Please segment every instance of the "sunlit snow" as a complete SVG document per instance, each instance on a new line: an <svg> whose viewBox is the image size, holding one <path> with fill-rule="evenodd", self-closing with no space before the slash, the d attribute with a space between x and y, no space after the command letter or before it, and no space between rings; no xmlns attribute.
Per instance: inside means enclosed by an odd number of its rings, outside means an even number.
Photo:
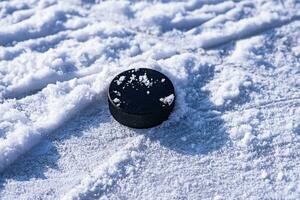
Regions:
<svg viewBox="0 0 300 200"><path fill-rule="evenodd" d="M53 0L2 0L0 6L0 199L156 199L300 199L300 2L296 0L239 0L143 1ZM109 83L118 73L133 68L151 68L166 74L173 82L176 94L176 105L168 121L154 128L141 130L128 128L115 121L108 111L107 92ZM131 77L147 85L152 84L147 76ZM162 97L161 102L168 103L174 100L174 96ZM118 83L123 81L121 76Z"/></svg>

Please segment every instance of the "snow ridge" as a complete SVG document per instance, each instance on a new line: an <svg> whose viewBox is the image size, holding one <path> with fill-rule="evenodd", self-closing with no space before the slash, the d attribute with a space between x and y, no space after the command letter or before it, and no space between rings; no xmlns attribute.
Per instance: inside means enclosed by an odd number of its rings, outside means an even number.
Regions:
<svg viewBox="0 0 300 200"><path fill-rule="evenodd" d="M73 116L82 109L93 102L99 93L104 90L105 85L103 83L99 88L97 81L93 83L93 79L98 77L91 77L83 79L75 80L54 85L50 85L37 95L19 100L14 100L8 101L0 105L0 110L1 116L0 123L1 131L5 130L5 135L0 138L0 150L1 154L0 159L0 170L2 170L40 141L42 137L51 132ZM10 121L12 119L15 121Z"/></svg>
<svg viewBox="0 0 300 200"><path fill-rule="evenodd" d="M37 13L30 18L20 22L0 31L0 45L5 45L10 44L13 42L17 42L46 36L50 34L53 34L63 29L62 25L67 15L76 11L72 8L61 5L62 6L54 6L44 9L40 11L36 12Z"/></svg>

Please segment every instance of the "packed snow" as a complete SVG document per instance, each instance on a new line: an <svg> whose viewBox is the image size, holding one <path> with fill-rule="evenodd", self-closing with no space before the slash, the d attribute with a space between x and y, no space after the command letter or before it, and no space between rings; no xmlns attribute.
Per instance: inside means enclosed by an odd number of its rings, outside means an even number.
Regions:
<svg viewBox="0 0 300 200"><path fill-rule="evenodd" d="M145 1L51 0L5 0L0 2L0 199L300 199L300 2L296 0L237 0ZM109 83L118 73L133 68L151 68L166 74L173 82L176 93L176 104L173 112L167 121L153 129L129 129L115 121L108 111L107 92ZM146 76L132 77L147 85L152 84ZM165 103L173 102L175 96L171 95L160 100ZM118 84L125 80L120 77Z"/></svg>

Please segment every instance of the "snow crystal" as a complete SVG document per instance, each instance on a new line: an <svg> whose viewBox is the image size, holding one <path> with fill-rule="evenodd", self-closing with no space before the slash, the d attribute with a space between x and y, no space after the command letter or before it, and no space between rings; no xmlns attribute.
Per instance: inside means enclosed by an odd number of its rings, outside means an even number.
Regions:
<svg viewBox="0 0 300 200"><path fill-rule="evenodd" d="M181 136L181 140L184 142L188 140L187 139L184 135L182 138Z"/></svg>
<svg viewBox="0 0 300 200"><path fill-rule="evenodd" d="M115 102L117 106L120 106L121 101L119 100L121 99L115 98L113 100L114 104Z"/></svg>
<svg viewBox="0 0 300 200"><path fill-rule="evenodd" d="M130 77L128 82L131 83L133 83L131 82L136 80L136 75L134 74L133 73Z"/></svg>
<svg viewBox="0 0 300 200"><path fill-rule="evenodd" d="M153 83L149 80L147 75L145 74L140 76L139 75L139 79L140 83L142 83L147 87L149 87L153 85Z"/></svg>
<svg viewBox="0 0 300 200"><path fill-rule="evenodd" d="M266 170L262 170L261 174L261 178L264 179L266 179L268 176L268 174Z"/></svg>
<svg viewBox="0 0 300 200"><path fill-rule="evenodd" d="M117 85L121 85L123 81L124 81L126 77L124 76L120 76L118 80L116 80Z"/></svg>
<svg viewBox="0 0 300 200"><path fill-rule="evenodd" d="M173 102L175 97L174 94L172 94L166 97L163 97L159 99L161 102L170 106Z"/></svg>
<svg viewBox="0 0 300 200"><path fill-rule="evenodd" d="M117 98L116 98L112 101L116 103L120 102L121 101Z"/></svg>
<svg viewBox="0 0 300 200"><path fill-rule="evenodd" d="M276 178L277 181L282 181L284 178L284 173L281 171L279 171Z"/></svg>
<svg viewBox="0 0 300 200"><path fill-rule="evenodd" d="M115 90L116 91L112 91L118 96L121 96L121 93L120 92Z"/></svg>

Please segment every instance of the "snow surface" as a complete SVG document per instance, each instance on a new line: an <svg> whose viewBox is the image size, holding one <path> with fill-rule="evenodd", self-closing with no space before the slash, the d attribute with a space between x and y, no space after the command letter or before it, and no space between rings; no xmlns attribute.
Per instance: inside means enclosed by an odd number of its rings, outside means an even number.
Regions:
<svg viewBox="0 0 300 200"><path fill-rule="evenodd" d="M101 2L97 0L12 0L0 2L0 199L300 199L300 2L296 0L245 0L241 1L203 0L179 1L111 1ZM139 67L151 68L163 72L173 81L176 93L176 106L168 121L155 128L142 130L127 128L117 123L109 114L107 102L108 85L114 76L125 70ZM147 84L147 77L140 77Z"/></svg>

